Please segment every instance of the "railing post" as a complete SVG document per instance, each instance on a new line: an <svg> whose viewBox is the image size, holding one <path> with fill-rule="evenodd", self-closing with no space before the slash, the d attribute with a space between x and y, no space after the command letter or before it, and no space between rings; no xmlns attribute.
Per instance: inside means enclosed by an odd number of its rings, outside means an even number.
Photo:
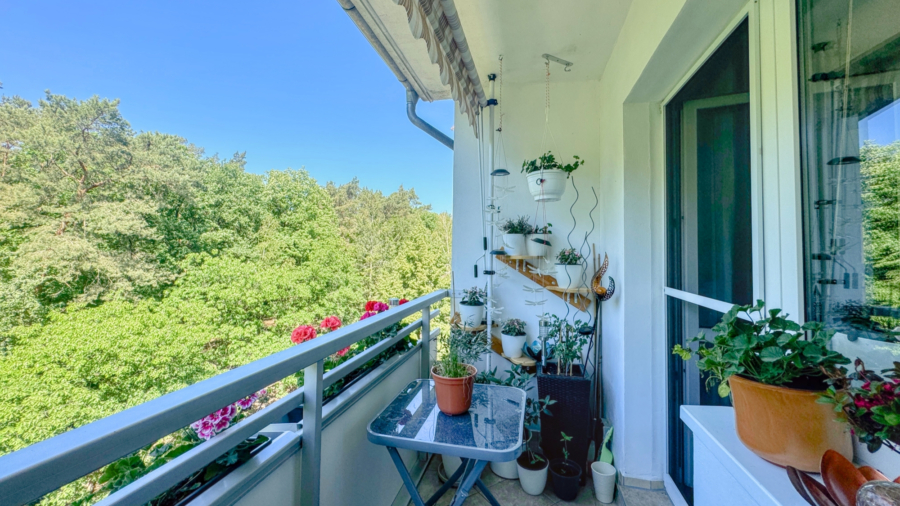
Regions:
<svg viewBox="0 0 900 506"><path fill-rule="evenodd" d="M304 369L304 381L303 390L304 396L301 470L300 489L300 506L319 506L320 498L321 474L321 459L323 384L324 361L320 360Z"/></svg>
<svg viewBox="0 0 900 506"><path fill-rule="evenodd" d="M431 306L429 305L422 310L421 317L422 324L421 329L421 339L420 337L421 348L420 379L429 379L431 368L430 362L431 336L430 322L431 312Z"/></svg>

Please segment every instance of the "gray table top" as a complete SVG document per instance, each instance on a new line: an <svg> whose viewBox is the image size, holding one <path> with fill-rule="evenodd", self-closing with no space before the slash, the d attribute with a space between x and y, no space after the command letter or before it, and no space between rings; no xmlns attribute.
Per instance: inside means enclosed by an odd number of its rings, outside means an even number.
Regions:
<svg viewBox="0 0 900 506"><path fill-rule="evenodd" d="M433 382L429 380L416 380L409 384L367 427L368 441L380 445L480 460L503 462L513 460L521 453L526 395L524 391L518 388L492 385L474 385L472 404L467 414L448 416L438 410Z"/></svg>

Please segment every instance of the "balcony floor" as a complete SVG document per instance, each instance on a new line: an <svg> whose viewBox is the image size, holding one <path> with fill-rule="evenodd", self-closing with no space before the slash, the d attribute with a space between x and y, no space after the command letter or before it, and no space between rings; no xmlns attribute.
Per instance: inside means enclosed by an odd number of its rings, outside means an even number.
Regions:
<svg viewBox="0 0 900 506"><path fill-rule="evenodd" d="M564 502L554 495L549 481L543 494L539 496L528 495L520 487L517 480L506 480L495 475L488 466L482 476L482 480L501 505L532 506L544 506L572 504L577 505L601 505L594 497L591 481L589 477L586 486L582 488L576 500L571 502ZM616 506L673 506L665 491L653 491L620 486L615 501ZM435 456L431 461L427 470L420 483L418 488L424 499L428 498L442 485L438 476L438 469L441 461L439 456ZM474 489L472 494L466 502L466 506L490 506L486 499ZM452 498L452 494L448 491L435 506L447 506Z"/></svg>

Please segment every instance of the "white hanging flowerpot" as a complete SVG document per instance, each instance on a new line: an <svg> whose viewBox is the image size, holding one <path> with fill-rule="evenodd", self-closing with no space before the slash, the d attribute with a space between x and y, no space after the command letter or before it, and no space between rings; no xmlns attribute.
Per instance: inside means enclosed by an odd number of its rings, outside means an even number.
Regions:
<svg viewBox="0 0 900 506"><path fill-rule="evenodd" d="M549 254L550 248L550 241L546 239L544 234L529 234L525 242L528 256L545 257Z"/></svg>
<svg viewBox="0 0 900 506"><path fill-rule="evenodd" d="M528 255L526 247L526 235L522 234L517 234L505 233L503 236L503 240L506 252L511 255Z"/></svg>
<svg viewBox="0 0 900 506"><path fill-rule="evenodd" d="M536 202L550 202L559 201L564 193L567 185L567 173L561 170L553 169L534 172L527 175L527 179L530 192Z"/></svg>
<svg viewBox="0 0 900 506"><path fill-rule="evenodd" d="M584 274L585 268L583 263L567 265L557 263L556 266L556 271L554 275L558 286L565 289L574 289L584 286Z"/></svg>

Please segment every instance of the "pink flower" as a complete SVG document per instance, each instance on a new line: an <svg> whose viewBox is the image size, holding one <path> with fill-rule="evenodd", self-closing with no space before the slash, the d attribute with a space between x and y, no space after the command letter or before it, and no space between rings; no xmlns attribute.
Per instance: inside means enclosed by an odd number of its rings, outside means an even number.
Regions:
<svg viewBox="0 0 900 506"><path fill-rule="evenodd" d="M293 343L298 344L314 339L317 335L317 331L314 327L307 325L301 325L296 328L292 333L290 338Z"/></svg>
<svg viewBox="0 0 900 506"><path fill-rule="evenodd" d="M221 417L214 425L216 433L220 432L224 430L228 427L231 420L231 418Z"/></svg>
<svg viewBox="0 0 900 506"><path fill-rule="evenodd" d="M350 348L349 346L343 349L338 351L337 354L339 357L343 357L344 356L349 352Z"/></svg>
<svg viewBox="0 0 900 506"><path fill-rule="evenodd" d="M374 306L374 311L379 313L384 311L388 311L389 307L387 304L380 302L376 302Z"/></svg>
<svg viewBox="0 0 900 506"><path fill-rule="evenodd" d="M342 322L338 317L334 316L329 316L324 319L320 324L320 328L325 329L332 331L336 330L342 326Z"/></svg>
<svg viewBox="0 0 900 506"><path fill-rule="evenodd" d="M370 312L375 310L375 305L378 302L374 301L367 301L364 308L366 312Z"/></svg>
<svg viewBox="0 0 900 506"><path fill-rule="evenodd" d="M237 401L237 405L243 410L246 410L250 408L255 400L256 400L253 396L249 396L251 397L244 398Z"/></svg>
<svg viewBox="0 0 900 506"><path fill-rule="evenodd" d="M371 317L376 315L377 313L370 311L366 311L360 318L360 320L364 320Z"/></svg>
<svg viewBox="0 0 900 506"><path fill-rule="evenodd" d="M231 404L219 410L214 414L219 418L226 418L230 421L236 414L237 412L236 408L234 404Z"/></svg>

